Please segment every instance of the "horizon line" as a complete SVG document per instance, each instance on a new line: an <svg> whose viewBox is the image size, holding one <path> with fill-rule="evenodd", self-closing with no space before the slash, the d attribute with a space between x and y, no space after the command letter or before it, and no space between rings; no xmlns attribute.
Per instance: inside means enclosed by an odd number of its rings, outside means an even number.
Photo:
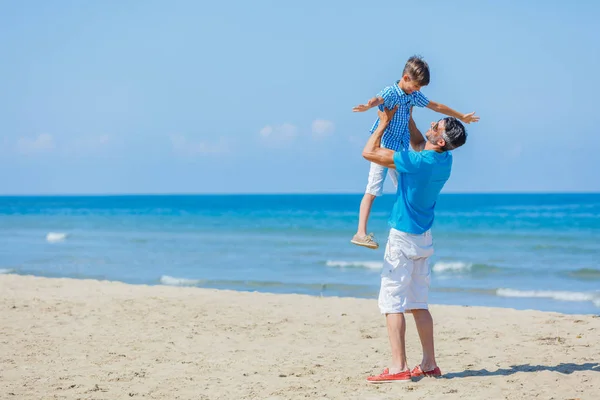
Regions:
<svg viewBox="0 0 600 400"><path fill-rule="evenodd" d="M177 196L181 197L186 196L308 196L341 195L363 195L363 192L264 192L243 192L235 193L217 192L207 193L185 192L170 192L162 193L158 192L156 193L60 193L50 194L46 193L36 194L0 194L0 198L17 197L140 197L163 196ZM441 195L515 195L536 194L543 195L562 194L566 195L585 194L600 194L600 192L590 191L519 191L475 192L456 192L442 192ZM383 195L393 195L393 192L387 192Z"/></svg>

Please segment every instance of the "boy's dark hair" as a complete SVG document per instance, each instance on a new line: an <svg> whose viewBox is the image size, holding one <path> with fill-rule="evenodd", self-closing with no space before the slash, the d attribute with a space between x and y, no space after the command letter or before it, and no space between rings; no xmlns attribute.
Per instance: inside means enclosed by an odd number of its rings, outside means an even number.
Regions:
<svg viewBox="0 0 600 400"><path fill-rule="evenodd" d="M467 133L463 124L454 117L444 117L445 125L445 129L444 134L447 139L446 144L441 150L447 151L455 149L465 144L467 139Z"/></svg>
<svg viewBox="0 0 600 400"><path fill-rule="evenodd" d="M421 86L427 86L430 82L430 73L428 65L419 55L410 57L405 66L403 71L403 75L408 75L411 79L415 81Z"/></svg>

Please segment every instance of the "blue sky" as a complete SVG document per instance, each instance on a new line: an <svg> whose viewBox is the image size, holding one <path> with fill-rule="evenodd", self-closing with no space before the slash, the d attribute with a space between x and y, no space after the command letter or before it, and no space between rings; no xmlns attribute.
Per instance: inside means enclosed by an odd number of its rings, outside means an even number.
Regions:
<svg viewBox="0 0 600 400"><path fill-rule="evenodd" d="M376 113L353 114L350 110L399 78L406 59L415 53L423 56L431 67L431 84L422 90L428 97L463 112L477 111L482 122L468 126L468 145L454 152L454 172L444 192L515 192L600 191L598 115L600 83L599 4L592 2L470 2L244 1L216 2L194 1L53 1L2 2L0 11L0 194L177 193L361 193L366 183L369 165L360 155ZM414 118L423 130L440 115L426 109L416 109Z"/></svg>

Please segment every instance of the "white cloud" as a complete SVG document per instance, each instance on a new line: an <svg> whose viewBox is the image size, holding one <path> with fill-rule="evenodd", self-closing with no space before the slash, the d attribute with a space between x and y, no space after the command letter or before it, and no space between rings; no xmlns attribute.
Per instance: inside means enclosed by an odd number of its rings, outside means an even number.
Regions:
<svg viewBox="0 0 600 400"><path fill-rule="evenodd" d="M44 133L39 135L33 139L25 137L22 137L17 140L17 151L22 154L34 154L52 151L56 147L53 136L49 134Z"/></svg>
<svg viewBox="0 0 600 400"><path fill-rule="evenodd" d="M173 150L180 155L190 156L214 154L220 154L228 152L230 148L227 141L221 138L217 141L212 143L208 142L191 140L180 134L172 134L170 138Z"/></svg>
<svg viewBox="0 0 600 400"><path fill-rule="evenodd" d="M297 137L298 131L297 127L289 123L285 123L281 125L268 125L262 128L259 133L262 138L271 142L288 142L293 140Z"/></svg>
<svg viewBox="0 0 600 400"><path fill-rule="evenodd" d="M107 146L111 143L112 139L109 135L89 135L85 136L79 136L69 142L65 146L65 151L68 153L79 153L83 152L87 153L101 150Z"/></svg>
<svg viewBox="0 0 600 400"><path fill-rule="evenodd" d="M335 130L335 126L333 122L328 120L318 119L312 122L312 130L313 138L318 139L322 139L326 137L331 135Z"/></svg>

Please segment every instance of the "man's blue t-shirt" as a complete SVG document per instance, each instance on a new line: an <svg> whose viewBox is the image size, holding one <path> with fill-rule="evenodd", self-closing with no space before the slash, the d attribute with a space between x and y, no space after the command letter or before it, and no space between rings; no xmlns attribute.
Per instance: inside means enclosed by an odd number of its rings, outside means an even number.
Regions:
<svg viewBox="0 0 600 400"><path fill-rule="evenodd" d="M421 234L429 230L433 224L434 218L434 210L438 196L451 173L452 155L448 152L439 153L431 150L424 150L420 152L408 151L402 151L394 153L394 161L396 169L399 173L397 195L395 204L388 222L390 227L400 231L415 234Z"/></svg>

